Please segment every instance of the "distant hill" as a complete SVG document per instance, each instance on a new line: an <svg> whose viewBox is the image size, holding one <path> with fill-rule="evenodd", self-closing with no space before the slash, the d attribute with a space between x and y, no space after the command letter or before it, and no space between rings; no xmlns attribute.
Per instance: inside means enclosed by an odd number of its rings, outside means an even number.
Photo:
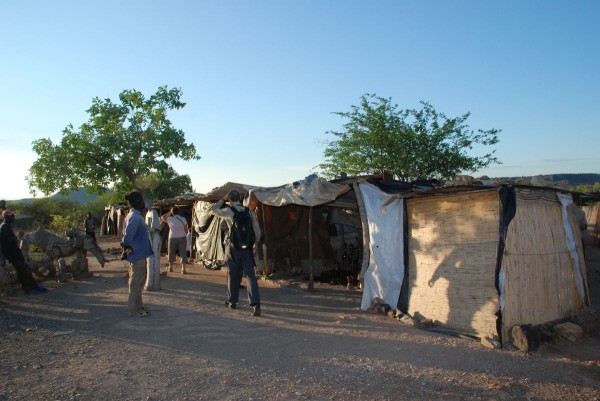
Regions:
<svg viewBox="0 0 600 401"><path fill-rule="evenodd" d="M544 174L536 176L524 176L502 177L496 177L490 179L497 180L505 180L512 181L527 180L536 177L543 177L548 180L556 183L561 182L568 182L568 186L572 187L580 185L592 185L600 181L600 174L590 173L578 173L574 174Z"/></svg>
<svg viewBox="0 0 600 401"><path fill-rule="evenodd" d="M83 188L78 189L80 190L74 191L68 191L66 195L59 195L58 193L51 196L54 199L67 200L71 201L75 203L81 203L81 204L89 202L94 200L99 197L97 194L87 194ZM41 199L39 198L25 198L16 201L22 204L30 204L36 199Z"/></svg>
<svg viewBox="0 0 600 401"><path fill-rule="evenodd" d="M68 191L67 195L63 195L55 194L51 196L51 198L61 200L68 200L72 202L79 203L86 203L94 200L98 198L98 194L90 194L86 193L84 189L80 188L79 190L75 191Z"/></svg>
<svg viewBox="0 0 600 401"><path fill-rule="evenodd" d="M570 186L587 185L592 185L600 181L600 174L586 173L584 174L557 174L551 175L554 182L563 181L568 181Z"/></svg>

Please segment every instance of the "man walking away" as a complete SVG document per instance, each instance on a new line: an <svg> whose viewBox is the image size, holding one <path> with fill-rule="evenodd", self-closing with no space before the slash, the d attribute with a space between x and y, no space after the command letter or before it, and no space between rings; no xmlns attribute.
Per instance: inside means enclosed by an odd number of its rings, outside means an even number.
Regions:
<svg viewBox="0 0 600 401"><path fill-rule="evenodd" d="M254 252L261 238L261 232L255 213L241 204L241 196L238 191L232 190L225 197L214 204L207 212L226 221L229 234L225 241L225 257L228 268L228 280L227 289L228 299L225 304L231 309L235 309L238 301L240 285L244 273L248 281L247 292L249 302L253 309L252 316L260 316L260 300L258 284L254 269ZM226 203L228 207L221 208Z"/></svg>
<svg viewBox="0 0 600 401"><path fill-rule="evenodd" d="M168 258L169 264L168 271L173 273L173 265L176 259L176 253L178 252L181 259L181 274L186 274L187 254L187 241L188 227L187 220L183 217L179 215L179 209L176 205L168 212L161 216L161 220L169 225L168 250Z"/></svg>

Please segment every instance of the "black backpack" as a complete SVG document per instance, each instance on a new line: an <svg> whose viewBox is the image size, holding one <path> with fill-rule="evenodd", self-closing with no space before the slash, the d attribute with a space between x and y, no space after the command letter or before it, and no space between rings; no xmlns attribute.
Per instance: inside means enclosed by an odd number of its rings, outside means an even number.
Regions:
<svg viewBox="0 0 600 401"><path fill-rule="evenodd" d="M239 250L252 249L255 241L255 235L249 208L245 206L244 211L239 211L234 207L230 207L234 214L230 234L231 243L233 244L235 248Z"/></svg>

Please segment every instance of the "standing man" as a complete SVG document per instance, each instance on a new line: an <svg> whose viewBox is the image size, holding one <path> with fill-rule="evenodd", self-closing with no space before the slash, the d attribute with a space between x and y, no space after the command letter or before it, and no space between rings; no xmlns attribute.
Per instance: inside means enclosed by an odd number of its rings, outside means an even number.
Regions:
<svg viewBox="0 0 600 401"><path fill-rule="evenodd" d="M25 259L19 246L19 241L14 232L12 224L15 222L15 213L7 209L2 212L3 222L0 226L0 246L5 259L12 264L16 271L18 279L23 289L26 294L34 294L46 292L46 288L38 286L32 275L30 268L26 263Z"/></svg>
<svg viewBox="0 0 600 401"><path fill-rule="evenodd" d="M253 253L261 239L261 231L255 214L248 208L241 204L241 196L238 191L232 190L225 197L214 204L207 212L224 220L227 224L229 233L225 240L225 257L228 268L228 282L227 287L228 299L225 305L231 309L235 309L238 301L240 285L244 273L248 281L247 292L249 302L253 309L252 316L260 316L260 300L258 284L255 274L254 267L255 266ZM228 207L221 208L226 203Z"/></svg>
<svg viewBox="0 0 600 401"><path fill-rule="evenodd" d="M161 222L157 210L151 207L150 207L146 214L146 222L150 239L153 254L147 258L147 279L145 287L146 291L162 290L160 283L160 261L162 240L161 229Z"/></svg>
<svg viewBox="0 0 600 401"><path fill-rule="evenodd" d="M88 236L92 237L93 240L96 241L95 230L96 232L96 227L94 218L92 216L91 212L88 212L87 217L84 221L85 232Z"/></svg>
<svg viewBox="0 0 600 401"><path fill-rule="evenodd" d="M179 215L179 208L175 205L171 210L161 216L161 221L165 222L169 226L168 247L168 258L169 264L168 271L173 273L173 265L176 259L176 254L178 251L181 259L181 274L186 274L187 254L187 241L188 227L187 220L183 217Z"/></svg>
<svg viewBox="0 0 600 401"><path fill-rule="evenodd" d="M143 307L142 298L142 290L146 280L146 258L153 254L148 233L148 228L141 213L145 208L144 200L142 196L139 192L135 191L128 194L125 198L131 208L125 219L123 230L121 246L123 247L123 253L129 263L129 287L128 308L130 317L137 316L146 316L150 313Z"/></svg>

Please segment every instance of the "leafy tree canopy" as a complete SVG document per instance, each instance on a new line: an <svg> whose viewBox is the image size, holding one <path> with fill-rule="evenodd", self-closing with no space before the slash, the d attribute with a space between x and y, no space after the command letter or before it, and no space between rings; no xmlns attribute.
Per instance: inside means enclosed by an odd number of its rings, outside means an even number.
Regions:
<svg viewBox="0 0 600 401"><path fill-rule="evenodd" d="M575 186L570 188L572 190L570 191L582 192L586 193L587 192L600 192L600 182L597 182L592 185L587 184L589 185L584 184Z"/></svg>
<svg viewBox="0 0 600 401"><path fill-rule="evenodd" d="M62 235L67 228L76 227L80 227L85 215L85 213L80 204L67 200L61 199L55 199L47 197L47 198L34 199L30 204L19 205L15 208L19 214L27 215L27 220L26 224L32 231L39 228L48 229Z"/></svg>
<svg viewBox="0 0 600 401"><path fill-rule="evenodd" d="M494 163L501 164L494 155L495 150L481 156L472 156L467 153L475 146L488 146L497 144L500 130L472 130L467 123L470 112L456 118L449 118L438 112L427 102L421 102L421 110L413 109L401 110L388 98L379 97L373 94L362 95L360 106L351 106L350 112L333 113L347 120L341 131L329 131L335 138L326 144L324 153L325 161L318 166L325 177L332 178L341 172L354 176L385 172L393 173L398 180L408 182L420 179L450 179L460 172L473 172Z"/></svg>
<svg viewBox="0 0 600 401"><path fill-rule="evenodd" d="M93 98L91 107L87 111L90 119L77 130L70 124L64 129L61 141L56 145L48 138L40 139L33 142L33 150L38 154L38 158L30 168L27 180L31 191L34 195L37 189L47 195L58 191L75 190L82 187L90 193L102 193L111 187L117 192L125 192L136 189L146 195L150 189L147 185L149 177L176 179L177 175L168 162L168 158L180 158L184 160L199 160L195 145L186 143L184 131L174 128L167 116L167 111L181 109L186 105L180 100L182 93L179 88L169 89L164 86L158 88L157 92L147 99L141 92L134 90L124 90L119 96L120 103L114 103L109 99ZM181 181L189 184L189 176L182 176Z"/></svg>
<svg viewBox="0 0 600 401"><path fill-rule="evenodd" d="M171 198L180 195L193 192L193 189L189 175L179 175L171 168L164 169L165 170L147 175L141 179L143 187L147 188L146 193L146 198L155 200Z"/></svg>

